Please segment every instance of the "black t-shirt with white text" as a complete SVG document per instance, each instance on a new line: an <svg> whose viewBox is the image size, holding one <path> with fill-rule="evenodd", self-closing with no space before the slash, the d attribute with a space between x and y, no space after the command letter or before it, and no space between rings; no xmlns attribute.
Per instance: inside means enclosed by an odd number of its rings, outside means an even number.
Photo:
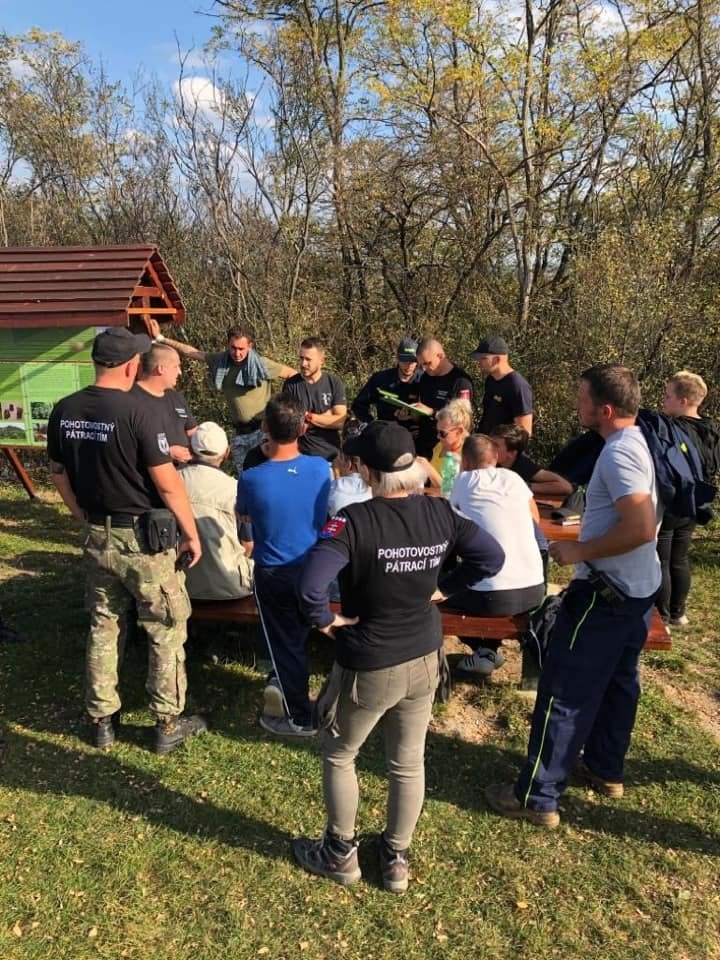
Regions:
<svg viewBox="0 0 720 960"><path fill-rule="evenodd" d="M515 418L521 416L533 413L533 395L529 383L516 371L512 371L496 381L490 376L486 377L483 399L483 411L478 429L480 433L490 434L496 426L513 423Z"/></svg>
<svg viewBox="0 0 720 960"><path fill-rule="evenodd" d="M48 457L64 466L79 505L88 514L126 513L138 516L151 509L164 505L149 475L148 468L172 462L169 453L169 445L162 419L156 418L153 410L132 392L94 386L90 386L60 400L53 409L48 424Z"/></svg>
<svg viewBox="0 0 720 960"><path fill-rule="evenodd" d="M152 415L163 422L169 445L189 447L189 440L186 431L195 428L197 424L182 393L173 389L167 389L162 396L158 397L144 389L136 383L130 392L135 395L153 411Z"/></svg>
<svg viewBox="0 0 720 960"><path fill-rule="evenodd" d="M297 374L285 381L282 393L298 400L309 413L327 413L335 406L347 404L345 386L338 377L331 373L323 372L318 382L308 383L301 374ZM338 454L341 443L339 430L321 427L309 424L305 433L299 439L300 452L307 455L321 456L328 460L334 459Z"/></svg>
<svg viewBox="0 0 720 960"><path fill-rule="evenodd" d="M419 382L419 402L429 407L435 412L445 407L450 400L456 398L464 398L472 402L473 390L473 384L468 374L458 366L453 366L449 373L439 376L434 376L424 373ZM421 416L419 436L416 442L418 454L427 458L431 457L434 446L437 442L435 417Z"/></svg>
<svg viewBox="0 0 720 960"><path fill-rule="evenodd" d="M358 624L337 631L336 659L341 666L357 670L373 670L392 666L427 654L439 648L442 641L441 616L431 599L445 557L454 550L464 559L442 584L448 595L499 571L504 561L504 553L496 541L473 522L454 513L447 500L418 495L396 498L377 498L349 505L328 521L308 557L299 588L302 609L310 622L323 627L332 620L327 602L329 583L338 576L344 616L360 618Z"/></svg>

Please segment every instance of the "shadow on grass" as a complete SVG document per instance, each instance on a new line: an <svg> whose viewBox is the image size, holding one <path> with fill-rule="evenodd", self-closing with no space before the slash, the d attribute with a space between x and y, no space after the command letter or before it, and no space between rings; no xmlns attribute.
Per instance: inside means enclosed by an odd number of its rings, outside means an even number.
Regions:
<svg viewBox="0 0 720 960"><path fill-rule="evenodd" d="M3 769L4 786L40 795L64 797L77 796L105 803L116 808L126 815L140 815L147 821L192 837L200 836L219 840L230 846L244 848L274 859L289 859L289 834L267 823L206 801L202 803L179 791L171 789L146 772L106 752L98 752L90 755L20 734L13 734L8 741L10 759Z"/></svg>
<svg viewBox="0 0 720 960"><path fill-rule="evenodd" d="M13 536L21 536L25 539L48 545L55 545L59 547L79 547L80 524L65 510L59 510L58 505L53 503L46 503L39 499L34 500L0 497L0 518L12 518L12 524L8 525L6 520L2 531Z"/></svg>

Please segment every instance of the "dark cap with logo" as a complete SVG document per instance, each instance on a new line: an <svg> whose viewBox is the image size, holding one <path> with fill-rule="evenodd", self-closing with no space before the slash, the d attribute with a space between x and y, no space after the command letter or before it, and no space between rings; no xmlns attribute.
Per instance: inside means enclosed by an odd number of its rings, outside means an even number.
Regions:
<svg viewBox="0 0 720 960"><path fill-rule="evenodd" d="M398 472L411 466L415 460L415 449L413 439L409 431L400 425L389 421L372 421L358 436L346 439L342 451L349 456L358 456L368 467L384 473Z"/></svg>
<svg viewBox="0 0 720 960"><path fill-rule="evenodd" d="M96 336L93 343L92 352L92 358L96 363L108 367L115 367L127 362L137 355L146 353L150 350L151 344L150 338L144 334L133 334L125 327L111 327Z"/></svg>
<svg viewBox="0 0 720 960"><path fill-rule="evenodd" d="M487 355L509 355L508 343L501 337L496 335L492 335L481 340L477 348L469 355L473 359L478 359L482 356Z"/></svg>
<svg viewBox="0 0 720 960"><path fill-rule="evenodd" d="M403 338L399 343L397 349L397 359L402 362L414 362L418 359L416 355L417 351L418 343L411 338Z"/></svg>

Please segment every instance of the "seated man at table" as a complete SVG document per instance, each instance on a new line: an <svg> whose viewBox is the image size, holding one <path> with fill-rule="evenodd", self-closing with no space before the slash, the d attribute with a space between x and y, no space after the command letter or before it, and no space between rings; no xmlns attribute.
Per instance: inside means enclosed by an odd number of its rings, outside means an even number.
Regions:
<svg viewBox="0 0 720 960"><path fill-rule="evenodd" d="M207 421L200 424L192 435L190 442L193 460L179 471L187 492L203 549L201 560L186 573L186 588L191 599L208 600L238 599L250 595L253 590L253 562L248 557L239 539L235 509L237 482L220 468L231 450L226 433L217 423Z"/></svg>
<svg viewBox="0 0 720 960"><path fill-rule="evenodd" d="M497 449L499 466L509 469L516 473L525 481L535 496L567 497L573 490L572 484L561 475L542 468L525 453L530 438L528 432L522 427L514 423L497 425L489 434Z"/></svg>
<svg viewBox="0 0 720 960"><path fill-rule="evenodd" d="M491 438L478 433L467 438L463 446L461 468L450 495L450 504L458 513L474 521L480 528L493 536L505 551L505 563L495 576L477 582L447 603L451 609L481 617L510 616L525 612L537 606L545 595L542 558L534 535L533 520L538 520L537 509L531 491L518 475L497 466L497 450ZM459 663L457 669L463 672L487 677L505 661L498 650L499 642L486 642ZM478 641L464 640L469 647Z"/></svg>

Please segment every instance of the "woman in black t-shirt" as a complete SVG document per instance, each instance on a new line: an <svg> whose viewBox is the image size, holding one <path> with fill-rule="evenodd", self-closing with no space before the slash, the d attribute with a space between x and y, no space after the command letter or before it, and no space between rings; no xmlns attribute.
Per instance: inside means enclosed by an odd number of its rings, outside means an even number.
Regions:
<svg viewBox="0 0 720 960"><path fill-rule="evenodd" d="M424 756L425 738L438 677L439 653L442 643L441 620L435 602L500 569L505 557L497 542L469 520L455 515L446 500L414 495L425 484L426 470L415 460L412 436L398 424L375 421L360 434L348 454L359 456L369 470L373 499L351 505L329 520L309 556L300 585L301 604L310 622L329 635L337 628L336 662L318 708L328 732L324 744L323 783L327 814L326 831L321 839L298 838L293 844L294 856L306 870L348 884L360 878L355 825L358 803L355 757L380 718L384 719L389 782L388 823L380 839L380 862L385 889L399 893L407 888L409 844L424 800ZM454 549L463 559L440 593L436 579L446 554ZM339 578L343 615L334 615L329 608L328 589L335 576Z"/></svg>

